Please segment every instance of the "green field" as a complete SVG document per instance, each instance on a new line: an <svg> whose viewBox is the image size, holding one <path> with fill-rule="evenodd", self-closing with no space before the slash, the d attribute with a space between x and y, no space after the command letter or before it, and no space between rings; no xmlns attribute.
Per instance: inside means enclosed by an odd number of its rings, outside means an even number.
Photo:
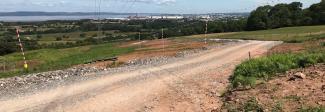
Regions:
<svg viewBox="0 0 325 112"><path fill-rule="evenodd" d="M104 36L105 34L109 34L113 36L124 35L136 34L133 32L121 32L121 33L114 31L100 31L102 32L94 31L89 31L87 32L80 32L62 33L44 34L41 35L41 38L38 39L37 38L37 35L27 35L23 37L29 37L33 39L37 39L39 41L38 42L41 44L61 43L72 42L75 42L79 40L83 40L90 37L94 37L94 35ZM80 37L80 34L85 34L85 37ZM55 40L59 37L63 39L61 40Z"/></svg>
<svg viewBox="0 0 325 112"><path fill-rule="evenodd" d="M283 28L267 30L255 31L236 32L232 33L225 33L209 34L208 33L207 38L216 38L233 39L237 39L256 40L268 40L277 41L296 42L301 42L307 40L323 37L324 34L325 36L325 25L321 25L323 26L311 26L293 27ZM184 37L191 38L195 38L204 37L204 35L195 35L193 36L186 36Z"/></svg>
<svg viewBox="0 0 325 112"><path fill-rule="evenodd" d="M26 53L26 58L29 60L30 66L29 72L38 72L52 70L63 69L69 67L73 65L82 64L93 60L107 58L131 52L135 49L131 47L121 48L117 47L113 47L116 45L109 43L108 44L96 45L87 46L71 48L63 49L44 49L40 50L30 51ZM22 62L22 57L20 53L15 53L8 55L4 56L4 58L8 63L15 64L15 66L20 68L21 65L22 67L23 60ZM4 73L0 73L0 78L7 77L9 77L17 75L21 75L23 71L20 69L16 69L12 71Z"/></svg>

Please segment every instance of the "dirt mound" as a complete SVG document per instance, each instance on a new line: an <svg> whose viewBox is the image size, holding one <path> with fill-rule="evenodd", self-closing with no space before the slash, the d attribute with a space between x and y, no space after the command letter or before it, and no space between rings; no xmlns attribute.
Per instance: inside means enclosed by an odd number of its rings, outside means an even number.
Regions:
<svg viewBox="0 0 325 112"><path fill-rule="evenodd" d="M223 108L226 110L242 110L240 111L249 110L256 110L260 109L266 111L283 111L287 112L298 111L301 109L313 107L325 107L325 64L320 64L315 66L303 69L292 70L276 78L264 83L257 85L254 89L246 90L239 91L239 90L227 93L224 98L225 102Z"/></svg>

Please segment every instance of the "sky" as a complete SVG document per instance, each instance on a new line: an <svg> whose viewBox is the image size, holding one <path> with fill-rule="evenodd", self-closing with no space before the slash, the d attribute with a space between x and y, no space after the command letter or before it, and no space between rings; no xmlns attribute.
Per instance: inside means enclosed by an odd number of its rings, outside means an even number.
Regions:
<svg viewBox="0 0 325 112"><path fill-rule="evenodd" d="M7 0L4 2L0 2L0 12L28 11L34 11L57 12L98 12L99 9L102 12L109 12L132 13L180 13L184 14L213 13L218 13L241 12L249 12L253 10L258 6L270 4L271 5L278 3L288 3L296 1L302 2L304 5L304 7L308 7L312 4L320 2L322 0Z"/></svg>

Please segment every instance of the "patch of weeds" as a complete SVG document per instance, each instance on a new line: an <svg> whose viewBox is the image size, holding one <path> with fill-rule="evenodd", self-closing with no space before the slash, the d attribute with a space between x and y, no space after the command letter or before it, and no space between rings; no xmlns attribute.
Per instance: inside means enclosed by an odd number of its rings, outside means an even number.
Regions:
<svg viewBox="0 0 325 112"><path fill-rule="evenodd" d="M282 107L283 109L283 103L282 102L278 102L275 104L276 105L272 107L272 112L283 112Z"/></svg>
<svg viewBox="0 0 325 112"><path fill-rule="evenodd" d="M310 107L308 108L304 108L298 111L301 112L325 112L325 107Z"/></svg>
<svg viewBox="0 0 325 112"><path fill-rule="evenodd" d="M272 89L272 91L277 91L281 88L278 86L274 86Z"/></svg>
<svg viewBox="0 0 325 112"><path fill-rule="evenodd" d="M265 57L249 60L237 66L234 72L234 75L231 76L230 80L234 88L241 87L250 87L255 86L257 80L264 80L266 81L270 79L280 73L284 73L289 70L291 69L302 68L325 62L325 53L321 52L315 53L309 53L305 52L307 53L291 54L277 54L266 57Z"/></svg>
<svg viewBox="0 0 325 112"><path fill-rule="evenodd" d="M301 99L302 98L296 95L289 95L291 96L287 96L283 98L286 99L296 101L300 101Z"/></svg>
<svg viewBox="0 0 325 112"><path fill-rule="evenodd" d="M230 103L224 103L223 105L223 109L224 107L227 111L228 112L240 112L240 111L237 106L229 104Z"/></svg>
<svg viewBox="0 0 325 112"><path fill-rule="evenodd" d="M108 68L112 68L121 67L119 66L126 64L123 62L115 62L115 61L111 64L107 65Z"/></svg>
<svg viewBox="0 0 325 112"><path fill-rule="evenodd" d="M256 83L256 78L254 77L247 77L239 75L233 79L233 82L241 82L239 83L233 83L234 85L232 86L236 87L241 86L250 87L254 87Z"/></svg>
<svg viewBox="0 0 325 112"><path fill-rule="evenodd" d="M251 98L246 102L245 103L243 108L244 110L244 112L264 112L262 107L259 103L258 105L258 100L257 102L256 98L253 97Z"/></svg>
<svg viewBox="0 0 325 112"><path fill-rule="evenodd" d="M314 65L317 63L317 58L318 60L317 56L307 56L303 57L299 57L298 60L298 64L299 66L304 68L309 66Z"/></svg>
<svg viewBox="0 0 325 112"><path fill-rule="evenodd" d="M325 42L321 42L320 45L325 47Z"/></svg>

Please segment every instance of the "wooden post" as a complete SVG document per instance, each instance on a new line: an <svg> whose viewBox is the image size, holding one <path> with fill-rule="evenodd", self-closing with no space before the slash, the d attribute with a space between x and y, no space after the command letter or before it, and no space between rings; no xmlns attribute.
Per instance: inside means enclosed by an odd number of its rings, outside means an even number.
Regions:
<svg viewBox="0 0 325 112"><path fill-rule="evenodd" d="M163 53L165 53L165 46L164 33L164 29L162 27L161 33L162 33L161 37L162 35L163 47Z"/></svg>
<svg viewBox="0 0 325 112"><path fill-rule="evenodd" d="M138 33L139 44L139 48L143 47L142 46L141 39L141 32Z"/></svg>
<svg viewBox="0 0 325 112"><path fill-rule="evenodd" d="M249 51L248 55L249 53L249 61L251 58L251 52Z"/></svg>
<svg viewBox="0 0 325 112"><path fill-rule="evenodd" d="M207 39L208 27L208 20L206 20L206 22L205 26L206 24L205 29L205 44L207 44Z"/></svg>

